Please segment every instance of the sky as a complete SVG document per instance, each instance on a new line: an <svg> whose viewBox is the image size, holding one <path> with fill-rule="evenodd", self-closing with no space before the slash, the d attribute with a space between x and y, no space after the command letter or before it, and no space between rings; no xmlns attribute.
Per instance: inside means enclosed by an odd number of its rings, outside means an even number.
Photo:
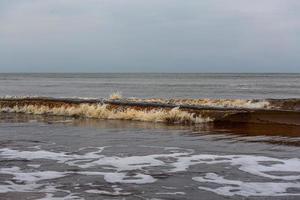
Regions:
<svg viewBox="0 0 300 200"><path fill-rule="evenodd" d="M300 72L300 0L295 0L0 0L0 72L180 72L271 72Z"/></svg>

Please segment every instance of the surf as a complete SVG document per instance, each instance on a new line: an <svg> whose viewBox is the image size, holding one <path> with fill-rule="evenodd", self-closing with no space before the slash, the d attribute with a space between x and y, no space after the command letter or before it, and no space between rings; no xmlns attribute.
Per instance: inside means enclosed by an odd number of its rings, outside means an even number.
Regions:
<svg viewBox="0 0 300 200"><path fill-rule="evenodd" d="M0 98L0 112L5 113L22 113L40 115L68 116L73 117L118 120L126 120L177 124L190 125L205 123L212 123L219 122L267 124L273 124L300 125L300 99L266 99L260 100L254 99L250 100L240 99L173 99L151 98L146 99L136 98L124 98L120 95L113 94L108 98L63 98L41 97L4 97Z"/></svg>

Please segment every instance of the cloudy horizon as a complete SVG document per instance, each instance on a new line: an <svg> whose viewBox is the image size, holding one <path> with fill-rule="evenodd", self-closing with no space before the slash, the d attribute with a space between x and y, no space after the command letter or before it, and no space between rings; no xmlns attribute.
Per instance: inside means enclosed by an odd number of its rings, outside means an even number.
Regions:
<svg viewBox="0 0 300 200"><path fill-rule="evenodd" d="M300 11L300 2L296 0L247 0L243 1L231 0L191 0L187 1L173 0L153 0L149 1L141 0L36 0L0 0L0 72L191 72L300 72Z"/></svg>

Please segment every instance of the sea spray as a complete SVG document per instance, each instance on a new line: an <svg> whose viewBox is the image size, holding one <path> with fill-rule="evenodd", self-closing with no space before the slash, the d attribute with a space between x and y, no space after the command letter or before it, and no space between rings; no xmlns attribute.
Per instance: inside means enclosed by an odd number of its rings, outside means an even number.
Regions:
<svg viewBox="0 0 300 200"><path fill-rule="evenodd" d="M17 105L11 108L9 107L1 107L0 110L2 112L7 112L22 113L44 115L52 115L65 116L94 118L101 119L107 119L130 120L136 121L159 122L173 123L188 124L192 124L203 123L212 121L212 119L208 117L202 117L201 115L197 115L183 111L178 108L168 109L160 109L142 110L130 108L112 109L109 105L105 104L82 104L78 105L53 107L42 105L29 105L19 106Z"/></svg>
<svg viewBox="0 0 300 200"><path fill-rule="evenodd" d="M67 98L35 97L23 97L0 98L0 112L9 112L48 115L53 115L79 117L86 118L107 119L130 120L137 121L160 122L191 125L195 124L211 122L250 123L279 124L300 125L300 100L296 99L243 100L239 99L153 99L123 98L118 94L113 94L111 99Z"/></svg>

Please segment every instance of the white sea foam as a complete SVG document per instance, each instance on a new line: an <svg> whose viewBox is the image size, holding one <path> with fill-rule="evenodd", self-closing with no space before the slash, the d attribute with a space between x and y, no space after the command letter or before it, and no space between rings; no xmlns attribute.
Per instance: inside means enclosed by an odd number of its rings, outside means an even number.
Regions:
<svg viewBox="0 0 300 200"><path fill-rule="evenodd" d="M158 180L148 171L155 168L163 173L173 174L175 176L177 172L181 172L188 171L190 167L197 165L219 165L226 173L226 170L238 170L248 175L246 176L260 177L261 182L245 180L241 177L237 180L228 179L211 172L208 167L207 173L202 176L193 177L193 180L201 183L198 189L214 192L221 195L230 196L234 195L249 196L276 196L299 195L300 183L300 158L295 158L285 159L262 156L250 155L225 155L203 154L195 154L194 150L189 150L174 148L160 148L163 153L158 154L134 156L108 156L104 154L104 149L109 147L80 149L77 153L63 152L55 152L43 150L27 151L5 148L0 149L0 158L11 159L25 159L36 162L41 159L51 160L58 164L80 167L80 171L57 172L53 171L39 171L39 168L32 167L32 170L23 170L19 167L3 168L0 169L0 174L5 174L13 176L14 183L8 183L5 185L0 185L0 192L27 191L31 191L40 187L40 180L50 180L76 174L86 176L102 176L105 181L109 183L136 184L147 184L156 182ZM110 194L101 190L97 191L92 189L89 193ZM211 182L221 186L211 188ZM109 193L117 195L118 191L115 190ZM16 184L19 182L25 182L28 184L22 185ZM299 190L293 192L289 189L295 188ZM156 148L154 147L140 147L143 148ZM180 192L175 190L173 193ZM162 194L166 192L158 192Z"/></svg>
<svg viewBox="0 0 300 200"><path fill-rule="evenodd" d="M99 172L89 171L86 171L82 172L77 172L76 174L86 175L91 176L103 176L105 181L109 183L116 183L139 184L143 184L152 183L156 181L156 179L149 175L138 173L137 173L134 175L127 175L127 172Z"/></svg>
<svg viewBox="0 0 300 200"><path fill-rule="evenodd" d="M187 170L190 166L198 164L215 164L228 163L229 165L237 167L240 170L254 175L272 179L285 180L296 180L300 179L300 159L296 158L290 159L284 159L286 160L274 158L261 156L243 155L220 155L202 154L200 155L192 155L188 157L179 157L177 162L172 165L176 167L170 171L174 172L183 171ZM288 175L282 176L269 174L275 172L288 172L299 173L299 175ZM268 166L261 164L263 162L268 162L270 163L274 162L277 164L269 164Z"/></svg>
<svg viewBox="0 0 300 200"><path fill-rule="evenodd" d="M3 183L5 184L0 184L0 193L17 192L30 192L35 190L44 185L40 184L32 183L21 184L17 184L11 181L7 181Z"/></svg>
<svg viewBox="0 0 300 200"><path fill-rule="evenodd" d="M183 192L160 192L155 194L162 195L184 195L187 193Z"/></svg>
<svg viewBox="0 0 300 200"><path fill-rule="evenodd" d="M176 187L162 186L162 188L169 190L176 190L177 188Z"/></svg>
<svg viewBox="0 0 300 200"><path fill-rule="evenodd" d="M59 99L67 99L84 100L101 100L101 98L89 97L73 96L68 96L52 97L43 96L33 95L25 95L21 96L11 95L7 95L3 96L0 96L0 99L5 99L3 100L10 99L20 100L33 99Z"/></svg>
<svg viewBox="0 0 300 200"><path fill-rule="evenodd" d="M156 98L144 99L132 98L127 100L137 102L144 102L159 103L180 105L185 105L206 106L212 107L227 108L242 108L255 109L266 108L270 108L271 105L269 101L265 100L257 100L237 99L164 99Z"/></svg>
<svg viewBox="0 0 300 200"><path fill-rule="evenodd" d="M112 100L116 100L124 98L122 97L122 93L118 91L115 92L111 94L110 93L109 99Z"/></svg>
<svg viewBox="0 0 300 200"><path fill-rule="evenodd" d="M25 95L27 96L23 95L25 96L18 96L8 95L4 95L6 96L1 96L0 99L27 99L34 98L38 98L41 96L35 96L37 95L33 96Z"/></svg>
<svg viewBox="0 0 300 200"><path fill-rule="evenodd" d="M114 190L112 191L101 190L93 189L87 190L84 192L95 194L100 194L112 196L127 196L133 194L129 192L122 192L123 189L119 188L113 188L115 187L111 188Z"/></svg>
<svg viewBox="0 0 300 200"><path fill-rule="evenodd" d="M271 105L269 101L265 100L242 99L211 99L207 98L199 99L174 99L154 98L150 98L146 99L140 98L123 98L122 93L118 91L109 95L108 100L121 100L133 102L138 102L159 103L181 105L188 105L205 106L231 108L250 108L248 109L270 108ZM15 96L5 95L7 96L0 97L0 99L20 99L18 100L27 99L34 99L38 98L45 99L51 99L51 97L39 96ZM101 98L72 96L74 97L62 97L54 98L57 99L66 99L89 100L101 100Z"/></svg>
<svg viewBox="0 0 300 200"><path fill-rule="evenodd" d="M199 189L210 191L221 195L228 196L238 195L247 197L250 196L291 196L291 195L295 196L299 196L300 182L242 182L244 181L225 179L225 178L214 173L208 173L203 177L194 177L193 180L203 183L214 183L222 186L212 188L208 187L200 186ZM298 189L298 193L288 192L290 188Z"/></svg>
<svg viewBox="0 0 300 200"><path fill-rule="evenodd" d="M66 174L62 172L50 171L41 171L29 172L25 172L21 171L19 167L13 167L9 168L0 168L0 173L3 174L9 174L14 176L14 178L13 179L20 182L33 183L44 180L60 178L60 177L64 177Z"/></svg>
<svg viewBox="0 0 300 200"><path fill-rule="evenodd" d="M47 193L45 197L38 199L39 200L85 200L85 199L80 197L75 194L69 193L68 195L61 197L56 197L51 193ZM65 192L69 192L67 191L62 191Z"/></svg>
<svg viewBox="0 0 300 200"><path fill-rule="evenodd" d="M37 164L27 164L28 167L38 168L42 165Z"/></svg>

